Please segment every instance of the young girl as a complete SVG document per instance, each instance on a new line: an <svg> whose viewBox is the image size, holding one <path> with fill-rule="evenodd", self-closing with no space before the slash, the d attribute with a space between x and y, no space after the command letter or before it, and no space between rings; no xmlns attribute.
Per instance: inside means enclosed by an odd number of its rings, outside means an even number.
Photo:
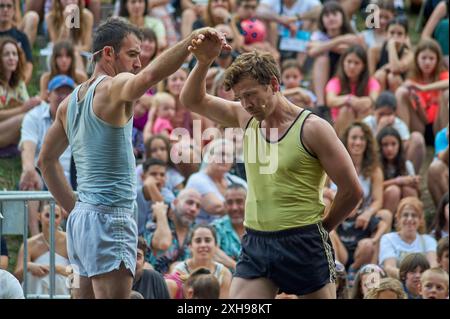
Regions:
<svg viewBox="0 0 450 319"><path fill-rule="evenodd" d="M152 103L154 108L156 108L156 118L152 128L152 134L161 134L169 136L173 129L172 122L175 116L176 102L173 96L167 93L163 92L159 92L153 96Z"/></svg>
<svg viewBox="0 0 450 319"><path fill-rule="evenodd" d="M176 265L172 273L182 279L187 277L196 269L200 267L207 268L216 278L220 284L220 298L224 299L228 298L232 274L224 265L214 261L214 257L217 247L216 233L214 227L207 225L198 225L193 230L189 243L192 255L192 257Z"/></svg>
<svg viewBox="0 0 450 319"><path fill-rule="evenodd" d="M84 5L84 1L80 0L54 0L53 2L51 11L47 14L45 19L48 26L48 30L51 42L55 43L60 40L71 40L78 54L83 51L90 52L92 41L93 19L93 15ZM71 28L67 26L66 21L71 14L79 15L79 26ZM73 12L74 5L78 7L78 12ZM76 62L82 62L79 55L78 56L80 60Z"/></svg>
<svg viewBox="0 0 450 319"><path fill-rule="evenodd" d="M362 119L367 116L372 112L373 104L380 92L380 86L376 79L370 77L367 62L367 56L365 51L361 46L355 45L346 50L341 56L336 76L329 81L325 89L326 95L327 106L331 108L331 113L332 117L335 122L335 128L339 136L353 121Z"/></svg>
<svg viewBox="0 0 450 319"><path fill-rule="evenodd" d="M384 176L383 189L384 187L383 203L383 207L394 213L397 209L398 204L402 198L410 196L419 197L420 176L415 174L414 167L411 161L406 160L402 141L400 135L396 129L391 126L387 126L380 130L377 136L377 140L380 150L380 160Z"/></svg>
<svg viewBox="0 0 450 319"><path fill-rule="evenodd" d="M47 101L48 97L48 91L47 87L50 80L57 75L66 75L72 78L78 84L79 84L87 80L87 76L86 73L76 68L74 47L70 41L63 40L58 42L54 45L50 62L50 71L45 73L41 76L40 83L40 95L41 99Z"/></svg>
<svg viewBox="0 0 450 319"><path fill-rule="evenodd" d="M449 295L449 274L441 268L432 268L427 270L422 274L421 279L421 284L420 293L423 299L448 299Z"/></svg>
<svg viewBox="0 0 450 319"><path fill-rule="evenodd" d="M311 37L311 41L308 45L307 50L308 55L314 58L314 62L312 74L313 84L313 90L317 98L317 105L321 106L325 105L325 87L329 79L334 75L342 52L352 45L357 44L363 45L363 40L355 34L341 5L335 1L328 1L323 6L319 19L319 31L313 33Z"/></svg>
<svg viewBox="0 0 450 319"><path fill-rule="evenodd" d="M407 124L411 131L418 131L425 135L427 143L432 145L436 133L447 125L448 121L448 104L449 72L443 69L442 62L442 55L439 45L433 39L424 39L419 42L416 48L414 55L414 62L407 81L396 91L396 95L398 103L398 116Z"/></svg>
<svg viewBox="0 0 450 319"><path fill-rule="evenodd" d="M402 84L413 60L413 54L408 45L408 21L405 17L401 16L393 19L387 24L387 40L380 46L373 47L369 51L369 68L370 74L374 74L374 76L380 84L382 90L389 90L393 92Z"/></svg>
<svg viewBox="0 0 450 319"><path fill-rule="evenodd" d="M281 71L282 83L284 87L282 91L283 95L287 97L291 102L302 107L313 108L316 102L316 98L312 92L308 90L301 87L301 83L303 78L301 67L297 60L293 59L288 59L283 62L281 67Z"/></svg>
<svg viewBox="0 0 450 319"><path fill-rule="evenodd" d="M369 28L361 32L359 36L363 38L364 42L369 49L374 47L379 46L386 40L387 30L387 25L390 20L394 18L395 14L395 8L394 4L392 0L376 0L371 2L371 4L375 4L379 10L378 12L379 16L379 26L373 28Z"/></svg>
<svg viewBox="0 0 450 319"><path fill-rule="evenodd" d="M366 264L357 272L351 287L352 288L351 292L350 299L364 299L371 288L375 287L380 280L387 277L385 271L379 266L375 264Z"/></svg>

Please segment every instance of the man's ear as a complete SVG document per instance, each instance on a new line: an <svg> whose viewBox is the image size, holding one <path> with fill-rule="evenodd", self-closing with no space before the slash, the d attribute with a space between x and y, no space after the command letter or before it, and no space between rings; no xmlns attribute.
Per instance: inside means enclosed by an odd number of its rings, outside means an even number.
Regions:
<svg viewBox="0 0 450 319"><path fill-rule="evenodd" d="M272 76L270 82L273 92L275 93L280 91L280 85L276 77L274 76Z"/></svg>

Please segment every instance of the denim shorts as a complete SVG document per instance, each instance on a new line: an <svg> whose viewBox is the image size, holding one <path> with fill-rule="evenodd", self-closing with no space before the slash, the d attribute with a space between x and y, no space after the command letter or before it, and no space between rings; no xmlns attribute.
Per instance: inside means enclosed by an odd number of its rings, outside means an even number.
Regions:
<svg viewBox="0 0 450 319"><path fill-rule="evenodd" d="M279 288L279 292L284 292L288 294L303 295L317 291L329 283L335 283L336 275L333 249L327 232L320 223L279 231L258 231L247 228L242 241L242 248L234 276L246 279L268 278Z"/></svg>
<svg viewBox="0 0 450 319"><path fill-rule="evenodd" d="M75 272L84 277L90 277L110 272L119 269L122 262L134 277L135 272L137 253L137 225L134 218L132 210L124 208L99 205L93 205L76 201L76 204L69 216L67 223L67 245L69 260Z"/></svg>

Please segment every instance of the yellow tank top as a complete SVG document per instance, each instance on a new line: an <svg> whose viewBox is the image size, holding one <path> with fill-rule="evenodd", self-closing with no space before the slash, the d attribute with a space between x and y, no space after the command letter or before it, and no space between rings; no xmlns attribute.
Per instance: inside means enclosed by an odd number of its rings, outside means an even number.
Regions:
<svg viewBox="0 0 450 319"><path fill-rule="evenodd" d="M304 109L278 142L268 142L260 129L260 122L253 117L249 122L245 131L244 142L244 154L248 188L244 225L249 228L262 231L278 231L317 223L322 219L325 205L323 204L322 197L325 180L325 173L317 157L310 154L303 145L301 138L302 127L304 122L311 112Z"/></svg>

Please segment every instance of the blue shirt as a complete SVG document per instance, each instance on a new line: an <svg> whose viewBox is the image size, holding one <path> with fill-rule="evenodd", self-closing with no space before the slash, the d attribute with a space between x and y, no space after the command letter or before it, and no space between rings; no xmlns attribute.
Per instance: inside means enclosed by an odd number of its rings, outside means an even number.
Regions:
<svg viewBox="0 0 450 319"><path fill-rule="evenodd" d="M21 137L19 147L22 148L22 144L26 141L33 142L36 146L35 157L35 165L36 165L40 151L42 148L44 140L48 130L53 122L50 112L50 105L43 101L40 105L27 112L22 122L21 133ZM69 146L60 157L59 160L63 168L67 180L70 181L70 171L71 151Z"/></svg>
<svg viewBox="0 0 450 319"><path fill-rule="evenodd" d="M79 85L70 96L67 114L67 136L70 143L77 172L78 196L80 201L93 205L104 205L114 207L122 207L128 209L134 209L134 202L136 198L136 187L135 160L132 143L133 117L129 119L128 123L121 127L114 126L102 120L93 111L93 98L97 85L107 76L100 76L89 88L84 98L80 101L78 97Z"/></svg>
<svg viewBox="0 0 450 319"><path fill-rule="evenodd" d="M436 135L435 140L435 156L439 155L437 154L445 150L448 146L449 142L447 136L448 128L446 127L438 132Z"/></svg>
<svg viewBox="0 0 450 319"><path fill-rule="evenodd" d="M153 202L145 199L143 192L142 187L139 187L137 191L137 196L136 200L138 209L138 234L141 235L144 233L146 225L152 220L152 208ZM160 191L165 203L169 205L172 203L175 198L174 194L167 188L163 187Z"/></svg>
<svg viewBox="0 0 450 319"><path fill-rule="evenodd" d="M228 215L223 217L215 220L212 224L213 227L215 227L217 235L217 241L219 248L225 252L231 258L236 261L240 255L241 249L241 241L238 235L234 229L232 225L231 220Z"/></svg>
<svg viewBox="0 0 450 319"><path fill-rule="evenodd" d="M191 257L190 250L188 244L189 235L194 226L191 226L191 228L183 243L180 243L178 240L175 228L173 221L169 219L168 223L172 236L172 241L171 245L168 249L164 251L160 250L154 250L151 245L154 234L156 230L157 224L151 221L144 233L144 238L150 248L145 258L147 262L149 262L153 266L155 270L160 272L163 274L167 273L171 264L176 261L183 261Z"/></svg>

